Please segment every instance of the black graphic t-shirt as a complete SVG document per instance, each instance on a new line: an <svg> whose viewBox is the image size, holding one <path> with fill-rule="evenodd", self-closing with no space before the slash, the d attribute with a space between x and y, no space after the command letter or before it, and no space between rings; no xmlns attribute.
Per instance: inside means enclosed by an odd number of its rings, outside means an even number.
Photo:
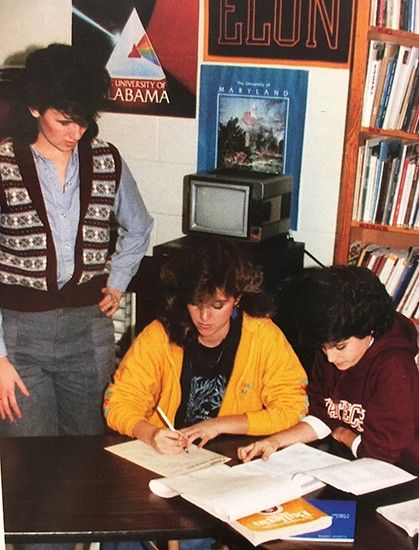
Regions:
<svg viewBox="0 0 419 550"><path fill-rule="evenodd" d="M226 337L218 346L211 348L202 345L196 340L185 348L181 378L182 400L175 419L175 425L177 429L189 426L206 419L217 416L231 374L238 345L241 337L242 317L241 312L236 319L231 319L229 332Z"/></svg>

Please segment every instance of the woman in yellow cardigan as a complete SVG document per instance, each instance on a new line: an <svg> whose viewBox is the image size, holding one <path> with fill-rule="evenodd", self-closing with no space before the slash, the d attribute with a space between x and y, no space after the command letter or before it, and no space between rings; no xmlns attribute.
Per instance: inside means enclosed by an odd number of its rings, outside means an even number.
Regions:
<svg viewBox="0 0 419 550"><path fill-rule="evenodd" d="M165 290L165 304L163 314L140 333L121 362L105 395L104 411L108 425L116 431L144 441L161 453L176 454L195 441L202 446L221 433L258 435L271 434L296 424L307 413L306 375L296 355L282 332L269 317L273 312L272 303L262 289L262 272L233 242L213 237L167 263L161 272ZM172 431L165 426L157 411L157 407L161 408L180 433Z"/></svg>

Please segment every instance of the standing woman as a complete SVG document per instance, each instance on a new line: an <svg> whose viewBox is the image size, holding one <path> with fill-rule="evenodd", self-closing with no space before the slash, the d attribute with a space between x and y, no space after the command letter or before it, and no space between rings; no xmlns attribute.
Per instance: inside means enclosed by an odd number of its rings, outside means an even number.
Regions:
<svg viewBox="0 0 419 550"><path fill-rule="evenodd" d="M135 341L123 359L105 396L105 414L109 426L115 430L146 442L162 453L175 454L191 443L197 442L202 446L222 433L256 435L269 434L296 424L307 411L307 400L305 391L306 375L292 348L279 328L268 318L273 306L262 290L262 272L230 241L211 237L171 260L163 267L162 280L166 294L164 311L160 317L145 328ZM158 415L157 406L161 407L182 435L166 428Z"/></svg>
<svg viewBox="0 0 419 550"><path fill-rule="evenodd" d="M97 138L97 112L106 96L109 80L106 71L95 63L87 54L69 45L53 44L29 54L17 101L10 113L7 138L0 143L0 300L2 324L0 338L0 436L34 436L64 434L95 434L104 431L101 403L104 389L115 367L114 344L112 316L118 309L121 297L147 249L152 223L130 171L114 146ZM111 213L119 226L119 235L114 256L108 254Z"/></svg>

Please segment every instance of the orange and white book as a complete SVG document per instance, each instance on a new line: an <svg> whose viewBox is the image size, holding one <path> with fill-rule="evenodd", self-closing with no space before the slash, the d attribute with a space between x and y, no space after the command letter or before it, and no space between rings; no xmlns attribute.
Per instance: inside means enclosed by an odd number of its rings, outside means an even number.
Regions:
<svg viewBox="0 0 419 550"><path fill-rule="evenodd" d="M237 520L227 523L255 546L264 542L291 536L320 530L329 527L332 523L332 517L303 498L299 498L270 508Z"/></svg>

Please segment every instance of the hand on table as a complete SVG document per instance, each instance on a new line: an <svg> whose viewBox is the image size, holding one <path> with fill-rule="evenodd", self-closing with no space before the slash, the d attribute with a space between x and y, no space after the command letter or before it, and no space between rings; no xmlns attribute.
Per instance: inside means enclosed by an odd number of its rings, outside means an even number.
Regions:
<svg viewBox="0 0 419 550"><path fill-rule="evenodd" d="M239 458L244 462L248 462L252 459L256 457L260 457L264 460L267 460L269 456L273 453L278 449L279 445L274 435L260 440L243 447L239 447L237 453Z"/></svg>

